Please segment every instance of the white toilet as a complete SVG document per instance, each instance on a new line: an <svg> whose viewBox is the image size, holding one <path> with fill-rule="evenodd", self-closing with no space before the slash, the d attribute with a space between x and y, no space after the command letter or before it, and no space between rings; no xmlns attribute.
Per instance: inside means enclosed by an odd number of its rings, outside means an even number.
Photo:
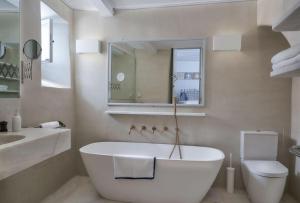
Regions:
<svg viewBox="0 0 300 203"><path fill-rule="evenodd" d="M279 203L281 199L283 194L288 173L288 169L283 165L277 161L278 133L270 131L241 131L241 148L240 152L241 156L241 160L242 172L244 183L248 193L248 195L252 203Z"/></svg>

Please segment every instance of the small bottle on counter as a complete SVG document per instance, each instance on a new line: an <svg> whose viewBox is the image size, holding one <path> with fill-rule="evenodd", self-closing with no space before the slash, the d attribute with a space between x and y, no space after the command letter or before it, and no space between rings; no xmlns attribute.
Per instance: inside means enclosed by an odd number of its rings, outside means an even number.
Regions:
<svg viewBox="0 0 300 203"><path fill-rule="evenodd" d="M15 114L12 119L12 130L13 132L17 132L21 131L21 117L18 110L17 110Z"/></svg>
<svg viewBox="0 0 300 203"><path fill-rule="evenodd" d="M8 123L5 121L1 121L0 124L0 132L7 132L8 131L7 126Z"/></svg>

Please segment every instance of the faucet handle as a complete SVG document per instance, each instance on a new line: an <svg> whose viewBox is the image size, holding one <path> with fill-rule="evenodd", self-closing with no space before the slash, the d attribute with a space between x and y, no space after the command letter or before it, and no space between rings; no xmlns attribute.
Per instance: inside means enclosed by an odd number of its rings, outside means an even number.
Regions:
<svg viewBox="0 0 300 203"><path fill-rule="evenodd" d="M147 129L147 128L144 124L141 128L140 132L142 133L142 131L146 131Z"/></svg>
<svg viewBox="0 0 300 203"><path fill-rule="evenodd" d="M129 130L129 133L127 134L131 135L132 131L136 129L137 128L133 125L132 124Z"/></svg>
<svg viewBox="0 0 300 203"><path fill-rule="evenodd" d="M154 135L156 130L157 132L157 127L155 126L153 126L152 128L152 132Z"/></svg>
<svg viewBox="0 0 300 203"><path fill-rule="evenodd" d="M170 129L166 126L164 126L163 129L164 132L168 131Z"/></svg>

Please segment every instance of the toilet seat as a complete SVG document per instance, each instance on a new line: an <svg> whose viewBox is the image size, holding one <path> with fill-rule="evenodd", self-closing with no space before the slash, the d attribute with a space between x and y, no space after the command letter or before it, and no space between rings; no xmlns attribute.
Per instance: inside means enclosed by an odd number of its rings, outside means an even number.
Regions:
<svg viewBox="0 0 300 203"><path fill-rule="evenodd" d="M245 166L247 167L249 171L259 176L271 178L282 178L287 176L288 174L288 169L278 161L272 161L254 160L246 160L248 161L244 161Z"/></svg>

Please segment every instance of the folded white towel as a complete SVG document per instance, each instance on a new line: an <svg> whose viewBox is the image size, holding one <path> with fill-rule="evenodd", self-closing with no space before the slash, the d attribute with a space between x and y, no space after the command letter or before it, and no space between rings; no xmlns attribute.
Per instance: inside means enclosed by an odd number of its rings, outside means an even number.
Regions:
<svg viewBox="0 0 300 203"><path fill-rule="evenodd" d="M277 54L271 59L272 64L276 64L283 61L294 57L300 54L300 44L296 44L298 45L292 46L292 47Z"/></svg>
<svg viewBox="0 0 300 203"><path fill-rule="evenodd" d="M59 128L60 127L60 123L57 121L50 121L52 122L41 123L39 127L42 128L54 128L52 129L56 128Z"/></svg>
<svg viewBox="0 0 300 203"><path fill-rule="evenodd" d="M296 56L287 60L285 60L276 64L273 64L272 69L273 67L273 70L279 69L284 67L292 65L296 63L300 62L300 54Z"/></svg>
<svg viewBox="0 0 300 203"><path fill-rule="evenodd" d="M281 70L285 70L283 69L290 70L294 70L300 68L300 62L298 62L285 66L281 66L283 67L273 69L274 71Z"/></svg>
<svg viewBox="0 0 300 203"><path fill-rule="evenodd" d="M115 155L113 156L114 168L114 175L115 179L154 179L155 173L155 161L156 161L155 157L141 156L120 155Z"/></svg>

